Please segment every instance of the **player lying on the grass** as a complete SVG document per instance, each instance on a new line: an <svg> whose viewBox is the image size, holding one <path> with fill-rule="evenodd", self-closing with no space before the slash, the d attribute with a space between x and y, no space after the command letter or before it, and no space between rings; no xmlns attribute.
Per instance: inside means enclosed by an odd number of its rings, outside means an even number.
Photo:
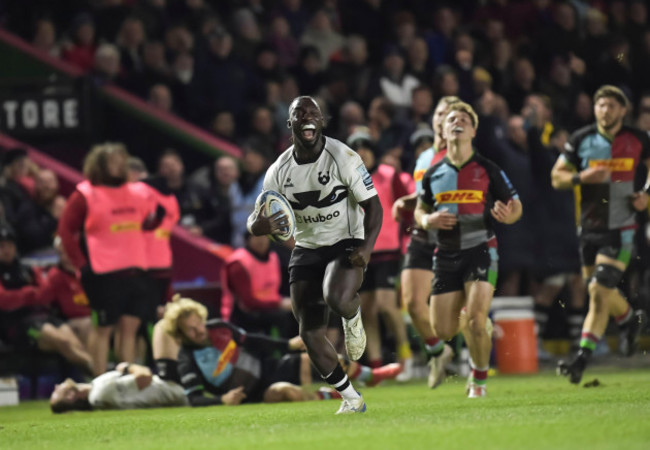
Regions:
<svg viewBox="0 0 650 450"><path fill-rule="evenodd" d="M164 379L175 381L183 385L192 406L203 406L220 404L235 405L240 403L298 401L339 398L339 394L332 388L322 388L317 392L304 391L299 385L311 384L315 379L308 355L304 353L287 354L279 359L270 357L276 350L285 353L304 350L301 338L297 337L288 340L271 338L265 335L249 333L225 321L216 319L207 321L207 310L203 305L190 299L175 296L174 301L168 305L164 317L154 328L153 350L159 374ZM352 362L346 367L349 376L372 386L387 378L394 378L401 370L400 364L390 364L374 370ZM213 394L209 398L205 393Z"/></svg>
<svg viewBox="0 0 650 450"><path fill-rule="evenodd" d="M158 376L153 374L149 368L124 362L118 365L115 370L110 371L95 378L89 383L77 383L69 378L56 386L50 398L50 404L52 412L59 413L76 410L87 411L113 409L130 409L160 407L183 406L188 404L184 391L177 383L163 380Z"/></svg>
<svg viewBox="0 0 650 450"><path fill-rule="evenodd" d="M433 259L434 278L430 303L431 323L436 337L445 340L452 338L460 329L460 317L462 308L467 307L467 329L463 331L472 360L472 371L469 392L469 398L485 396L491 344L486 325L496 279L498 258L496 243L489 216L502 223L509 224L516 222L522 214L522 205L515 190L503 172L495 164L475 153L471 145L478 125L478 118L471 106L462 102L451 105L443 123L444 136L448 144L447 155L424 174L421 192L415 212L415 220L425 229L434 229L436 236L437 249Z"/></svg>

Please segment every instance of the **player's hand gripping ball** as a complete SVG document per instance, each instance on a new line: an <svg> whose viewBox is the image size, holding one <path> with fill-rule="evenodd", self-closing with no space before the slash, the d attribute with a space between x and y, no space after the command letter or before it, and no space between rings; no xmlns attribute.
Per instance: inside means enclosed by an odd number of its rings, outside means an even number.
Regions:
<svg viewBox="0 0 650 450"><path fill-rule="evenodd" d="M269 234L268 237L274 241L287 241L294 235L296 222L294 213L291 206L285 197L281 194L272 190L262 191L256 202L256 208L264 208L263 213L268 218L279 211L281 211L284 217L280 223L281 228L281 232L277 234Z"/></svg>

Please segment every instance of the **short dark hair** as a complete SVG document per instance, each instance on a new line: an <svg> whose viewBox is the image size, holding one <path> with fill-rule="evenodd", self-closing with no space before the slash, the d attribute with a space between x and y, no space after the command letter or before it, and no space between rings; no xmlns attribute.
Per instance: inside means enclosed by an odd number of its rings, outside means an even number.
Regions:
<svg viewBox="0 0 650 450"><path fill-rule="evenodd" d="M72 411L91 411L92 407L87 399L77 399L72 402L68 402L60 401L56 403L50 403L52 413L58 414L67 412Z"/></svg>
<svg viewBox="0 0 650 450"><path fill-rule="evenodd" d="M629 104L629 100L623 91L619 88L615 86L611 85L603 85L598 89L594 95L594 104L601 98L612 98L618 102L622 106L627 108Z"/></svg>

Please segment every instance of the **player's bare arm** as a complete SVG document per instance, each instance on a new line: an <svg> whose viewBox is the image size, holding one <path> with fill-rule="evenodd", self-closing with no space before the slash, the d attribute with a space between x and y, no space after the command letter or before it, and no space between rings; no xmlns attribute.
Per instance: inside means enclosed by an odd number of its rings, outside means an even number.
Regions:
<svg viewBox="0 0 650 450"><path fill-rule="evenodd" d="M407 195L399 198L393 204L391 212L392 216L395 221L400 221L402 213L407 212L413 212L417 204L417 191Z"/></svg>
<svg viewBox="0 0 650 450"><path fill-rule="evenodd" d="M438 211L434 211L433 208L420 200L418 200L414 215L416 222L425 230L434 228L444 230L452 230L457 223L457 216L449 212L445 209Z"/></svg>
<svg viewBox="0 0 650 450"><path fill-rule="evenodd" d="M551 172L552 184L555 189L562 190L572 189L574 185L581 184L595 184L607 182L609 180L611 173L610 169L606 167L591 167L579 172L568 162L564 158L560 157L556 162Z"/></svg>
<svg viewBox="0 0 650 450"><path fill-rule="evenodd" d="M364 209L364 244L360 247L356 249L351 253L349 258L351 263L356 266L364 267L368 264L372 251L381 228L383 216L383 209L379 200L378 196L374 196L358 204Z"/></svg>
<svg viewBox="0 0 650 450"><path fill-rule="evenodd" d="M521 201L518 199L510 199L506 204L498 200L496 201L494 206L491 211L491 213L494 219L501 223L508 224L512 224L519 220L523 212Z"/></svg>

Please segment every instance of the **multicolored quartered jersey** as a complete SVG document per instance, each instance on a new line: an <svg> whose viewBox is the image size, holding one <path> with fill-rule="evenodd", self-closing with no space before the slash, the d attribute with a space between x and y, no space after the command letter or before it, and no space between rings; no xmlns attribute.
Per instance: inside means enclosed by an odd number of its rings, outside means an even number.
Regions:
<svg viewBox="0 0 650 450"><path fill-rule="evenodd" d="M418 158L415 166L413 176L415 183L415 192L420 192L422 188L422 180L425 173L430 167L436 164L444 158L446 154L446 149L438 150L434 147L430 147L430 148L422 152ZM435 244L435 236L433 232L425 232L418 224L414 224L413 226L411 235L413 239L430 244Z"/></svg>
<svg viewBox="0 0 650 450"><path fill-rule="evenodd" d="M596 184L581 184L581 226L583 230L612 230L635 225L634 210L631 203L631 195L642 188L645 182L647 169L643 161L650 157L650 140L646 134L638 130L625 126L611 139L599 132L597 125L593 124L576 131L571 137L565 148L565 153L560 157L579 171L592 167L604 166L611 169L611 177L608 182Z"/></svg>
<svg viewBox="0 0 650 450"><path fill-rule="evenodd" d="M518 199L518 194L504 172L492 162L474 152L471 158L460 167L454 166L446 156L426 172L423 178L419 200L437 210L445 210L457 216L458 222L452 230L435 230L438 248L442 250L462 250L472 248L488 241L494 235L491 225L490 210L497 199L505 203L512 199Z"/></svg>
<svg viewBox="0 0 650 450"><path fill-rule="evenodd" d="M416 162L413 175L415 183L416 192L420 192L422 185L422 179L426 171L432 166L442 160L446 154L446 149L438 150L432 147L421 153Z"/></svg>

